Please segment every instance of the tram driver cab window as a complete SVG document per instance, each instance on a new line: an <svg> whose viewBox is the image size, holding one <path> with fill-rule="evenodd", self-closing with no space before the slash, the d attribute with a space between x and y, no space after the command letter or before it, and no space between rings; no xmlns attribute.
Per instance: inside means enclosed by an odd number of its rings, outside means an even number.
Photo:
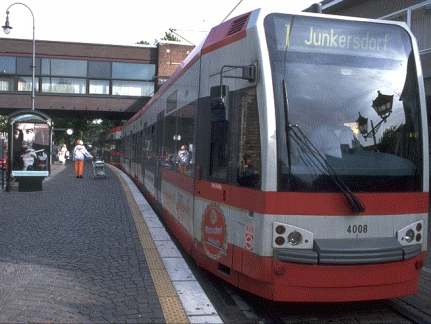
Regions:
<svg viewBox="0 0 431 324"><path fill-rule="evenodd" d="M251 155L247 153L245 153L242 160L240 163L238 173L238 184L241 186L252 187L256 187L259 183L259 178L260 178L258 170L256 168L255 163L254 163Z"/></svg>
<svg viewBox="0 0 431 324"><path fill-rule="evenodd" d="M226 91L226 96L221 102L219 93L211 96L212 100L208 113L202 115L202 119L199 140L206 144L201 144L201 147L208 147L208 176L211 181L217 181L226 182L238 186L253 188L258 189L261 183L261 152L259 118L256 94L256 86L230 91ZM209 126L210 130L210 136L205 137ZM213 88L219 90L219 86ZM209 123L205 124L206 119Z"/></svg>
<svg viewBox="0 0 431 324"><path fill-rule="evenodd" d="M255 86L254 88L242 89L233 98L234 110L237 115L233 122L239 127L234 127L233 134L238 140L234 142L239 143L236 154L237 178L237 184L244 187L259 188L261 181L261 153L260 136L258 111Z"/></svg>

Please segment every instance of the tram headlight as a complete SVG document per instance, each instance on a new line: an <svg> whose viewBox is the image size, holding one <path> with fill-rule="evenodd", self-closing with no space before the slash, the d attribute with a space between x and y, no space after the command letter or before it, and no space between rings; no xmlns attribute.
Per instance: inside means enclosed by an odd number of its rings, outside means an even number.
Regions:
<svg viewBox="0 0 431 324"><path fill-rule="evenodd" d="M285 226L281 225L277 225L275 228L276 233L280 235L284 234L286 231L286 230Z"/></svg>
<svg viewBox="0 0 431 324"><path fill-rule="evenodd" d="M285 238L283 236L279 236L275 238L275 243L280 246L284 245L285 243Z"/></svg>
<svg viewBox="0 0 431 324"><path fill-rule="evenodd" d="M424 229L423 221L417 221L413 223L412 223L397 231L397 238L401 245L406 245L422 243L423 239L423 227Z"/></svg>
<svg viewBox="0 0 431 324"><path fill-rule="evenodd" d="M313 245L314 235L312 232L299 227L283 223L275 222L273 224L273 248L284 248L307 249L312 249Z"/></svg>
<svg viewBox="0 0 431 324"><path fill-rule="evenodd" d="M415 236L415 232L411 229L410 229L406 231L404 238L407 243L408 243L412 242Z"/></svg>
<svg viewBox="0 0 431 324"><path fill-rule="evenodd" d="M288 243L294 246L295 246L301 243L302 241L302 237L301 233L297 231L292 231L294 232L290 232L288 236Z"/></svg>

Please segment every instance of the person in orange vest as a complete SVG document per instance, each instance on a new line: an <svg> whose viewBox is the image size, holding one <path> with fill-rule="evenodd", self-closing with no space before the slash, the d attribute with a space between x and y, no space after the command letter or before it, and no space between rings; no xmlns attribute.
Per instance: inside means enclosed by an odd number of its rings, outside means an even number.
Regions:
<svg viewBox="0 0 431 324"><path fill-rule="evenodd" d="M87 150L83 144L83 140L77 140L77 145L74 147L73 154L74 163L75 171L76 178L83 178L84 168L84 161L86 157L89 158L93 158L93 157Z"/></svg>

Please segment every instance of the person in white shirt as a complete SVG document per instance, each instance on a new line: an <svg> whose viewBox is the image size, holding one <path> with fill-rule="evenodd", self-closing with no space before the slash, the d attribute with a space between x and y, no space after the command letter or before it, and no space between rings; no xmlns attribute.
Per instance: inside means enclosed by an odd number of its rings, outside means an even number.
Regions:
<svg viewBox="0 0 431 324"><path fill-rule="evenodd" d="M178 152L178 163L180 172L184 174L189 166L191 158L191 155L189 149L188 151L188 146L184 144L184 145L181 146L179 151Z"/></svg>
<svg viewBox="0 0 431 324"><path fill-rule="evenodd" d="M60 163L65 164L66 158L66 152L68 151L66 146L67 145L63 144L59 152L58 153L58 159Z"/></svg>
<svg viewBox="0 0 431 324"><path fill-rule="evenodd" d="M93 158L93 157L87 150L83 144L83 140L77 140L77 144L74 149L73 152L73 158L75 162L75 174L77 178L83 178L84 168L84 161L86 157L89 158Z"/></svg>

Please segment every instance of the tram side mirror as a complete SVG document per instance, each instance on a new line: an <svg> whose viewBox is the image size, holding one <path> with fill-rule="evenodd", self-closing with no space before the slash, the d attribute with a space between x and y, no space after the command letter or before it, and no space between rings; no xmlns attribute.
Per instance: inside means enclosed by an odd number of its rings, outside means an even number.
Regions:
<svg viewBox="0 0 431 324"><path fill-rule="evenodd" d="M256 65L249 65L247 66L243 66L242 69L242 79L249 80L247 81L252 82L256 81Z"/></svg>
<svg viewBox="0 0 431 324"><path fill-rule="evenodd" d="M225 102L226 102L226 98L228 91L228 87L224 85L218 86L211 87L210 92L210 98L211 118L211 122L223 121L227 120L227 108Z"/></svg>

